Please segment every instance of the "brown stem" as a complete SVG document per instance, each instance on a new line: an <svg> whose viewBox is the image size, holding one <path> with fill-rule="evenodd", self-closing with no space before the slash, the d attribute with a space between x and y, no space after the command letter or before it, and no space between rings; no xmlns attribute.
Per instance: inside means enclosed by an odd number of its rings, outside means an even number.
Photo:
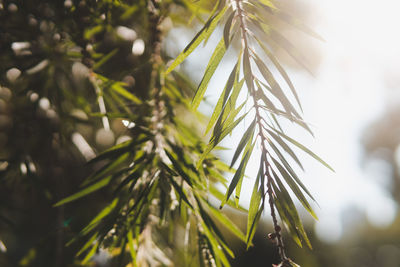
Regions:
<svg viewBox="0 0 400 267"><path fill-rule="evenodd" d="M148 1L148 7L150 15L151 31L153 33L151 42L152 46L152 52L150 60L152 64L152 69L150 79L150 83L151 97L154 97L154 106L152 119L153 125L153 131L155 136L154 141L155 149L157 153L161 153L163 148L162 141L162 135L163 123L162 121L165 103L161 100L162 92L162 88L164 85L164 78L159 76L160 71L159 70L163 63L161 53L162 33L159 28L159 25L162 20L158 6L159 4L153 0Z"/></svg>
<svg viewBox="0 0 400 267"><path fill-rule="evenodd" d="M269 153L266 147L267 138L262 131L263 127L262 121L263 119L260 113L260 106L259 106L254 87L254 78L252 75L251 80L251 84L250 88L248 88L253 99L256 115L256 122L258 126L259 130L259 135L261 139L262 153L265 157L264 165L266 170L264 174L267 179L267 190L272 220L273 220L274 230L276 236L279 253L282 261L286 260L285 250L281 234L280 235L281 228L278 223L277 218L275 211L274 200L273 192L271 184L272 178L269 171L271 167L267 159ZM241 0L234 0L236 5L236 9L237 15L240 21L240 25L242 40L242 44L248 55L250 55L251 49L248 42L246 22L244 18Z"/></svg>

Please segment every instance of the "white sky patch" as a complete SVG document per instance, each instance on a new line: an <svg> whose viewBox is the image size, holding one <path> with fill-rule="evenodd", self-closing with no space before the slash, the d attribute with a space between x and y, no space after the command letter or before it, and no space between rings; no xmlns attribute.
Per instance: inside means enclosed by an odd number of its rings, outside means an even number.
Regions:
<svg viewBox="0 0 400 267"><path fill-rule="evenodd" d="M343 230L343 229L338 212L338 211L333 208L329 210L329 214L324 215L326 216L321 216L319 223L315 225L315 230L317 235L320 240L326 243L333 243L339 241L342 236Z"/></svg>
<svg viewBox="0 0 400 267"><path fill-rule="evenodd" d="M328 219L337 217L329 211L333 205L342 211L347 206L355 205L365 212L370 223L378 227L384 227L392 224L397 209L396 204L388 196L384 188L375 179L369 179L367 174L360 166L362 149L360 139L365 127L381 116L387 103L385 97L385 84L383 78L384 66L393 65L391 62L400 60L400 36L393 31L393 27L400 24L400 17L396 14L400 6L398 1L391 1L387 0L378 2L354 0L324 1L311 1L321 13L319 22L316 29L327 42L321 44L323 59L322 64L315 79L311 78L307 81L303 79L301 84L297 84L297 88L312 88L302 95L302 99L306 98L304 106L306 110L305 117L316 125L315 133L314 150L333 166L336 171L335 175L314 166L306 166L306 176L310 178L309 186L315 194L323 212L317 210L321 218L316 227L318 235L325 239L329 238L333 232L326 226L330 223Z"/></svg>
<svg viewBox="0 0 400 267"><path fill-rule="evenodd" d="M385 197L379 196L379 198L374 197L368 201L367 214L368 221L374 226L380 228L384 228L390 225L394 220L396 216L397 212L397 205L393 199L389 197Z"/></svg>

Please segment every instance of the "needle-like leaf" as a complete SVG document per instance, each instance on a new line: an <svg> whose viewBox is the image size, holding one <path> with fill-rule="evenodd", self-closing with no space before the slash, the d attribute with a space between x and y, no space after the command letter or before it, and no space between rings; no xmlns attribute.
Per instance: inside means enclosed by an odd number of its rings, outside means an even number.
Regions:
<svg viewBox="0 0 400 267"><path fill-rule="evenodd" d="M251 242L255 232L256 227L260 218L263 209L263 205L262 204L260 209L260 204L262 199L263 193L261 190L262 188L262 183L260 186L260 180L263 176L262 169L263 171L262 165L263 167L264 162L261 162L259 172L256 179L253 189L251 197L248 215L247 226L247 230L246 237L247 249L251 244Z"/></svg>
<svg viewBox="0 0 400 267"><path fill-rule="evenodd" d="M279 172L289 186L300 202L309 213L317 220L318 220L318 218L313 210L311 206L303 194L293 178L286 170L276 159L272 158L273 161Z"/></svg>
<svg viewBox="0 0 400 267"><path fill-rule="evenodd" d="M236 149L231 162L230 167L232 167L235 163L240 154L244 148L245 146L253 135L255 129L256 121L257 120L253 120L253 121L250 125L246 131L243 135Z"/></svg>
<svg viewBox="0 0 400 267"><path fill-rule="evenodd" d="M223 38L221 39L214 51L211 57L207 67L205 73L199 86L192 101L192 106L195 110L199 106L202 99L207 88L209 82L214 74L214 73L220 62L226 51L226 49Z"/></svg>
<svg viewBox="0 0 400 267"><path fill-rule="evenodd" d="M202 41L210 36L214 30L218 23L220 19L221 19L228 7L229 6L225 6L220 12L213 16L207 21L205 25L196 35L193 39L186 47L178 56L175 60L169 67L166 72L166 74L170 73L175 68L186 59L187 55L188 57Z"/></svg>
<svg viewBox="0 0 400 267"><path fill-rule="evenodd" d="M313 152L295 140L286 135L282 132L274 128L270 128L279 134L281 136L305 152L318 161L332 171L335 172L333 168L318 156Z"/></svg>
<svg viewBox="0 0 400 267"><path fill-rule="evenodd" d="M228 18L226 23L224 27L223 34L224 32L224 41L226 49L228 49L230 42L230 32L232 23L234 18L236 14L236 12L232 12Z"/></svg>
<svg viewBox="0 0 400 267"><path fill-rule="evenodd" d="M252 144L248 151L247 151L240 164L234 176L233 177L226 194L225 200L222 202L220 207L221 209L228 200L239 182L243 177L245 172L246 167L254 146L254 144Z"/></svg>
<svg viewBox="0 0 400 267"><path fill-rule="evenodd" d="M235 82L236 74L238 66L238 64L236 64L232 70L225 87L215 107L212 115L209 120L205 133L209 133L208 132L214 124L215 123L223 108L231 92L233 86Z"/></svg>
<svg viewBox="0 0 400 267"><path fill-rule="evenodd" d="M54 203L54 207L56 207L65 204L83 197L100 189L106 186L110 181L112 177L113 176L109 176L105 178L104 178L90 186L68 197L61 200L55 204Z"/></svg>

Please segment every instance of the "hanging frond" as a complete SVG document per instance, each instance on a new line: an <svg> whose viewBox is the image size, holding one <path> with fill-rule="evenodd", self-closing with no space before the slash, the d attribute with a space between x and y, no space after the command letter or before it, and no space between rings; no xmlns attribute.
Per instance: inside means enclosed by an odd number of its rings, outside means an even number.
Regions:
<svg viewBox="0 0 400 267"><path fill-rule="evenodd" d="M275 213L276 208L284 225L287 226L295 242L301 247L303 240L311 249L311 244L305 232L297 211L288 191L291 191L297 199L312 216L317 219L316 215L304 194L315 201L310 193L286 159L287 155L303 169L301 162L291 146L296 146L333 171L328 164L307 148L284 133L277 119L279 117L291 121L313 134L297 109L302 110L299 97L292 82L284 68L270 48L276 44L284 49L301 65L307 69L304 58L290 42L265 19L265 12L276 19L280 19L312 36L320 39L320 37L303 24L279 10L272 2L263 0L253 1L232 0L227 2L226 7L233 8L223 26L223 36L210 59L203 78L192 102L192 107L196 109L204 95L210 80L221 61L223 54L228 50L232 40L241 40L240 51L237 55L238 62L234 67L219 98L208 124L206 133L213 127L210 143L200 159L197 167L201 164L205 156L225 138L245 118L250 117L251 122L243 134L233 155L231 163L231 168L242 153L242 158L227 190L225 197L221 202L221 207L230 200L232 193L236 189L235 202L239 200L242 180L248 162L256 142L261 148L261 161L250 204L246 241L250 245L258 221L264 208L265 198L267 198L273 219L274 229L274 234L278 240L278 246L282 264L289 260L285 254L281 232ZM241 112L242 105L237 105L236 100L241 90L246 90L252 101L251 112ZM284 90L275 75L272 66L276 69L290 90L291 96ZM236 86L238 80L245 81L246 87ZM186 48L175 62L179 62L183 55L188 56ZM231 32L232 25L238 25L240 30ZM298 109L289 101L292 97L296 100ZM267 64L263 58L269 58L272 65ZM273 123L267 123L268 118L273 118Z"/></svg>

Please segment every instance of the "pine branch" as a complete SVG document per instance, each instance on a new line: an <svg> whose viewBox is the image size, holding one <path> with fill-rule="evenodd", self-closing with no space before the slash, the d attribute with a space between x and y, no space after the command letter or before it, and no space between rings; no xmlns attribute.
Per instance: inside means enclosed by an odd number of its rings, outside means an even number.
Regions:
<svg viewBox="0 0 400 267"><path fill-rule="evenodd" d="M261 140L261 146L264 162L266 172L262 174L267 178L267 186L268 200L270 208L271 216L273 221L275 236L277 240L279 252L282 262L286 259L285 249L281 233L280 234L281 228L278 224L275 210L273 192L272 188L271 183L272 178L269 172L270 165L267 159L269 153L266 146L267 138L262 130L263 128L262 121L264 120L260 112L260 108L254 87L254 77L251 71L251 66L249 65L250 76L250 80L247 84L249 88L248 89L253 100L256 116L256 122L258 126L259 130L258 136L260 136ZM236 4L236 12L240 22L241 35L242 39L242 44L244 51L244 55L250 55L250 50L252 50L249 46L247 29L244 17L244 12L242 8L242 0L234 0ZM243 60L248 60L244 58ZM263 201L264 203L264 196Z"/></svg>

